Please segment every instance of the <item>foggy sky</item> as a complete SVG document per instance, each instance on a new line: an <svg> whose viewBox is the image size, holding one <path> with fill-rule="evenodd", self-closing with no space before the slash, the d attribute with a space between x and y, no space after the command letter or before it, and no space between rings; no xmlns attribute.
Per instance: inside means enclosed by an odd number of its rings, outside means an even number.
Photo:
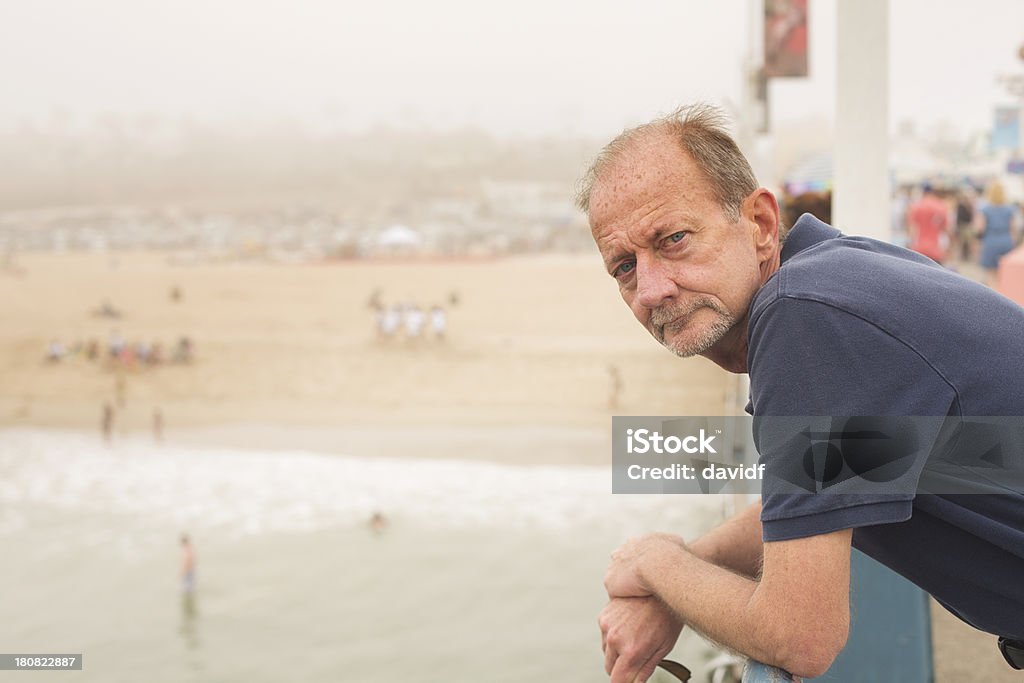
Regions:
<svg viewBox="0 0 1024 683"><path fill-rule="evenodd" d="M73 128L104 114L160 116L239 125L288 117L320 130L357 130L377 123L448 128L472 124L498 135L568 133L603 136L697 98L734 106L740 101L741 66L749 56L749 12L747 0L640 0L633 2L526 0L500 3L471 0L398 1L123 0L0 0L0 81L4 94L0 126L9 127L26 120L58 120ZM1024 3L1019 0L891 0L890 121L913 120L923 127L948 119L961 129L988 128L993 104L1013 101L994 83L996 74L1024 72L1016 51L1024 39ZM811 0L811 79L773 84L773 110L776 121L833 114L835 80L834 55L836 0Z"/></svg>

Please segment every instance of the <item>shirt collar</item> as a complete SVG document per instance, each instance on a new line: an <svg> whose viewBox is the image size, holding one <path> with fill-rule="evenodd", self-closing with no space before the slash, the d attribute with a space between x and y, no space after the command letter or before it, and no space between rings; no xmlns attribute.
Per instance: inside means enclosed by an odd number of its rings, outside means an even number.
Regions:
<svg viewBox="0 0 1024 683"><path fill-rule="evenodd" d="M809 213L804 213L797 220L790 230L783 244L780 260L782 264L796 254L823 241L841 236L842 232L819 220Z"/></svg>

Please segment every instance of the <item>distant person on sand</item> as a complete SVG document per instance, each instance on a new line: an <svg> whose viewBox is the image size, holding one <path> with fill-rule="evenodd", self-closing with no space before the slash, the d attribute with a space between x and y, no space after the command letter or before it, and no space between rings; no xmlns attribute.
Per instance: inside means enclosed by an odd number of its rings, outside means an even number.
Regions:
<svg viewBox="0 0 1024 683"><path fill-rule="evenodd" d="M424 313L417 304L410 304L406 306L404 313L405 331L408 339L414 341L418 339L423 328L425 317Z"/></svg>
<svg viewBox="0 0 1024 683"><path fill-rule="evenodd" d="M124 341L118 330L115 329L111 331L108 343L108 350L110 358L115 360L119 357L124 346Z"/></svg>
<svg viewBox="0 0 1024 683"><path fill-rule="evenodd" d="M66 354L64 346L58 339L52 339L49 344L47 349L46 360L51 363L59 362Z"/></svg>
<svg viewBox="0 0 1024 683"><path fill-rule="evenodd" d="M431 329L436 339L442 342L445 338L447 322L445 310L440 305L436 305L431 308L430 315Z"/></svg>
<svg viewBox="0 0 1024 683"><path fill-rule="evenodd" d="M123 346L118 359L122 367L130 371L134 372L136 368L137 357L136 356L136 347L132 344L128 343Z"/></svg>
<svg viewBox="0 0 1024 683"><path fill-rule="evenodd" d="M382 292L380 288L374 289L369 298L367 304L368 308L377 311L381 311L384 307L381 298Z"/></svg>
<svg viewBox="0 0 1024 683"><path fill-rule="evenodd" d="M159 443L163 441L163 436L164 422L162 412L159 408L155 408L153 415L153 424L152 422L153 433L155 441Z"/></svg>
<svg viewBox="0 0 1024 683"><path fill-rule="evenodd" d="M126 381L123 372L119 370L115 380L115 395L117 406L121 408L125 407L126 399Z"/></svg>
<svg viewBox="0 0 1024 683"><path fill-rule="evenodd" d="M374 310L374 316L376 331L376 339L380 341L391 336L393 329L389 329L389 320L390 310L382 306Z"/></svg>
<svg viewBox="0 0 1024 683"><path fill-rule="evenodd" d="M104 442L109 445L111 442L114 417L114 408L108 401L103 405L101 421L101 432Z"/></svg>
<svg viewBox="0 0 1024 683"><path fill-rule="evenodd" d="M99 317L106 317L116 319L121 318L121 312L112 305L109 300L104 299L99 307L93 311L93 315Z"/></svg>
<svg viewBox="0 0 1024 683"><path fill-rule="evenodd" d="M149 362L154 365L158 365L164 363L163 352L163 347L160 341L154 341L151 348L151 352Z"/></svg>
<svg viewBox="0 0 1024 683"><path fill-rule="evenodd" d="M182 562L181 569L182 591L186 594L193 594L195 587L195 576L196 558L194 550L189 537L187 534L182 534L180 541L182 550Z"/></svg>
<svg viewBox="0 0 1024 683"><path fill-rule="evenodd" d="M182 336L179 340L174 353L174 362L179 363L190 363L193 356L193 345L190 339L186 336Z"/></svg>
<svg viewBox="0 0 1024 683"><path fill-rule="evenodd" d="M135 355L140 364L148 364L150 361L151 347L145 341L140 341L135 344Z"/></svg>
<svg viewBox="0 0 1024 683"><path fill-rule="evenodd" d="M31 395L23 395L21 401L21 402L14 414L15 418L26 418L31 415L32 401L33 400Z"/></svg>
<svg viewBox="0 0 1024 683"><path fill-rule="evenodd" d="M182 300L183 296L181 289L177 286L173 286L170 292L170 298L173 303L178 303Z"/></svg>
<svg viewBox="0 0 1024 683"><path fill-rule="evenodd" d="M379 336L383 339L389 339L395 336L401 324L402 318L402 314L400 308L395 304L379 310L377 319Z"/></svg>
<svg viewBox="0 0 1024 683"><path fill-rule="evenodd" d="M619 401L623 387L623 383L620 371L616 365L610 364L608 370L611 383L608 405L610 410L616 410L619 406Z"/></svg>

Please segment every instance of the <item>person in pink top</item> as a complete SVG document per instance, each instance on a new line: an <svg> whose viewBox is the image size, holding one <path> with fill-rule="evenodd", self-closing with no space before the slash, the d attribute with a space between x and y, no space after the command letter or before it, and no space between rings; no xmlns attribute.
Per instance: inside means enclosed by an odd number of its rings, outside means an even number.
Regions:
<svg viewBox="0 0 1024 683"><path fill-rule="evenodd" d="M932 259L941 264L945 261L950 240L950 211L945 201L938 197L931 186L926 183L923 187L923 196L909 208L908 223L910 235L910 248Z"/></svg>

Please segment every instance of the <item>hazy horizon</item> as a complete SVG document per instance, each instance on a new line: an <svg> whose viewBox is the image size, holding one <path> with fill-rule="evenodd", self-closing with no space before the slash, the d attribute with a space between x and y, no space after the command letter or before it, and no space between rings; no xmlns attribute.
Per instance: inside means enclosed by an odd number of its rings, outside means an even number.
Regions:
<svg viewBox="0 0 1024 683"><path fill-rule="evenodd" d="M59 124L74 132L99 120L144 118L243 127L287 120L318 133L363 131L377 125L442 131L471 127L501 138L558 135L605 138L621 129L687 102L706 99L734 111L739 104L743 67L751 53L750 0L664 3L644 0L625 13L618 3L550 3L532 0L506 6L446 0L426 5L394 0L372 4L311 0L302 3L187 0L173 5L147 0L107 0L85 4L43 0L29 4L0 0L4 17L0 30L0 78L12 94L0 114L0 130ZM947 123L963 133L989 128L992 106L1014 102L995 81L998 75L1024 72L1016 53L1024 38L1024 3L1015 0L949 1L940 8L923 0L890 1L890 119L893 129L906 119L925 129ZM773 120L781 122L821 116L830 121L834 112L836 0L811 0L810 77L772 83Z"/></svg>

